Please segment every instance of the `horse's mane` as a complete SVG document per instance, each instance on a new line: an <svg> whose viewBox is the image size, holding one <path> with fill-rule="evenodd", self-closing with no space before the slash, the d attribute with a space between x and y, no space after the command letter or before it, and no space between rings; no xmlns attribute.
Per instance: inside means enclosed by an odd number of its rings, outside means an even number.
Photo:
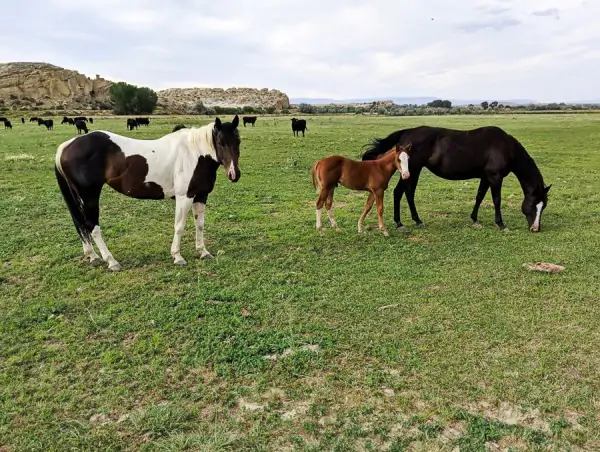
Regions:
<svg viewBox="0 0 600 452"><path fill-rule="evenodd" d="M386 137L382 138L374 138L371 143L364 145L363 148L367 148L362 154L362 160L375 160L381 155L386 153L396 145L400 140L402 136L408 129L404 129L393 132Z"/></svg>
<svg viewBox="0 0 600 452"><path fill-rule="evenodd" d="M213 137L214 123L210 123L198 128L196 127L181 129L177 133L186 132L188 136L189 150L198 156L203 155L210 155L213 159L217 160L217 155Z"/></svg>

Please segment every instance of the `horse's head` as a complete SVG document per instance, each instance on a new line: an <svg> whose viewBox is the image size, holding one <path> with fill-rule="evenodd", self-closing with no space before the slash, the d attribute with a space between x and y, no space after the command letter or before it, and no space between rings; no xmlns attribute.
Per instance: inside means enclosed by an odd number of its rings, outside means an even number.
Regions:
<svg viewBox="0 0 600 452"><path fill-rule="evenodd" d="M409 179L410 175L409 169L408 162L412 149L412 145L413 144L409 143L405 146L403 146L398 143L394 149L395 153L395 161L397 169L401 175L403 180Z"/></svg>
<svg viewBox="0 0 600 452"><path fill-rule="evenodd" d="M214 141L216 148L216 152L218 160L224 167L230 181L237 182L241 176L238 164L240 152L240 146L241 140L237 129L239 124L239 118L237 114L231 122L223 122L217 117L214 124Z"/></svg>
<svg viewBox="0 0 600 452"><path fill-rule="evenodd" d="M525 215L531 232L539 232L541 229L541 216L543 211L547 205L547 195L552 185L551 183L549 186L544 186L542 190L537 190L536 192L526 195L522 203L522 213Z"/></svg>

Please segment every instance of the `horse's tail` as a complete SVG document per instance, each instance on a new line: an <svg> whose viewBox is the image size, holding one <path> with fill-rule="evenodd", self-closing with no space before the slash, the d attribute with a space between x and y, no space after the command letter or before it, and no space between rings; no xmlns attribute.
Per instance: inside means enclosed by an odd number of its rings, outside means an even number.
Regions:
<svg viewBox="0 0 600 452"><path fill-rule="evenodd" d="M311 172L312 172L312 176L313 186L317 192L320 188L320 182L318 176L318 167L320 163L319 159L313 166Z"/></svg>
<svg viewBox="0 0 600 452"><path fill-rule="evenodd" d="M87 224L85 212L83 206L84 202L73 184L69 181L62 168L60 160L63 151L66 146L71 140L62 144L58 148L56 156L54 169L56 178L61 192L69 211L78 234L83 241L88 242L92 241L91 232L86 225Z"/></svg>

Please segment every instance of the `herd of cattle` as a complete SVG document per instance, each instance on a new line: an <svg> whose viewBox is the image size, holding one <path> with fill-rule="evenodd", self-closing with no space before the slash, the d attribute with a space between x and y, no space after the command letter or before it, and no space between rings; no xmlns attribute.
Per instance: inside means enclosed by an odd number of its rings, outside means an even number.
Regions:
<svg viewBox="0 0 600 452"><path fill-rule="evenodd" d="M93 124L93 117L78 116L71 118L64 115L61 124L67 124L76 126L78 134L84 133L88 133L87 123ZM291 125L294 136L298 136L301 131L304 137L307 130L305 119L291 118ZM142 125L148 127L150 123L149 117L138 117L136 118L128 118L126 124L128 130L136 129ZM37 122L39 126L44 125L47 130L53 130L54 124L53 119L45 119L35 116L30 118L29 122ZM250 124L254 127L258 116L245 116L242 118L244 126ZM0 121L4 123L6 129L12 129L12 123L7 117L0 117ZM183 124L179 124L172 130L174 132L182 128L187 128ZM21 121L24 125L26 122L25 118L21 116Z"/></svg>

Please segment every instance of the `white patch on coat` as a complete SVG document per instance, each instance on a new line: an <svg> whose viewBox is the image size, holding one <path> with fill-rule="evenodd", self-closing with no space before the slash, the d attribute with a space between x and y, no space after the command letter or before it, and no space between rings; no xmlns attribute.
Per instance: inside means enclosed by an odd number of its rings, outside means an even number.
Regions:
<svg viewBox="0 0 600 452"><path fill-rule="evenodd" d="M539 226L540 220L543 204L543 202L539 202L536 206L536 216L532 226L531 229L535 231L539 230Z"/></svg>
<svg viewBox="0 0 600 452"><path fill-rule="evenodd" d="M402 179L407 179L410 177L410 173L408 168L408 154L405 152L401 152L399 157L401 165L401 171Z"/></svg>

